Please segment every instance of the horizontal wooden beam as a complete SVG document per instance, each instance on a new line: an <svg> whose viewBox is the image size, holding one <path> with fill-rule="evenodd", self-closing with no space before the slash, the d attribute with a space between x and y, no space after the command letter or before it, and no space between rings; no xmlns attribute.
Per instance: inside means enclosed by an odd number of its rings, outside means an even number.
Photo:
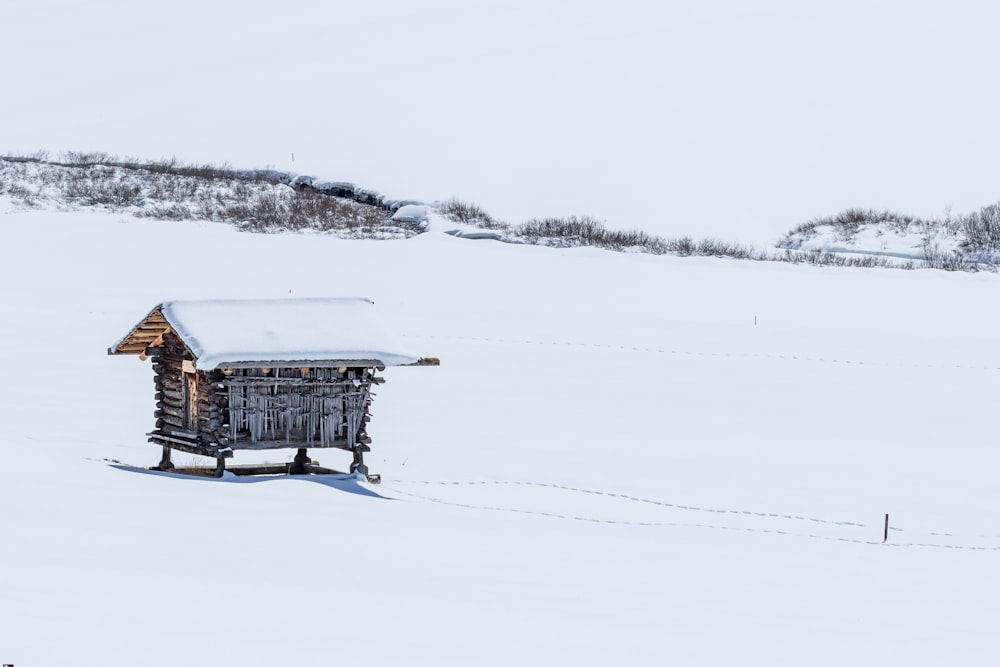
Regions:
<svg viewBox="0 0 1000 667"><path fill-rule="evenodd" d="M193 432L181 429L177 430L166 430L164 434L170 437L192 440L194 442L198 442L198 433Z"/></svg>
<svg viewBox="0 0 1000 667"><path fill-rule="evenodd" d="M177 450L213 458L232 458L233 454L233 450L227 447L223 448L165 434L157 432L147 433L148 441Z"/></svg>
<svg viewBox="0 0 1000 667"><path fill-rule="evenodd" d="M129 341L140 339L150 339L150 340L158 338L164 335L170 329L164 326L164 327L151 328L147 329L139 329L132 333L128 338Z"/></svg>
<svg viewBox="0 0 1000 667"><path fill-rule="evenodd" d="M150 344L155 345L170 328L166 321L162 317L157 319L148 318L135 327L116 347L108 349L108 355L121 354L137 354L142 355Z"/></svg>
<svg viewBox="0 0 1000 667"><path fill-rule="evenodd" d="M422 357L415 362L408 364L402 364L405 366L440 366L440 362L439 358L431 357Z"/></svg>
<svg viewBox="0 0 1000 667"><path fill-rule="evenodd" d="M316 440L295 439L287 440L282 437L272 440L260 440L251 443L249 436L236 438L236 442L229 445L233 450L249 450L247 451L293 448L339 449L347 451L353 451L348 445L346 438L336 438L332 443L322 444ZM357 445L364 452L370 452L371 437L363 435L358 441Z"/></svg>
<svg viewBox="0 0 1000 667"><path fill-rule="evenodd" d="M374 359L364 359L342 360L334 359L314 360L302 359L300 360L273 360L248 362L244 361L226 362L218 364L219 369L231 368L235 369L256 368L301 368L305 367L316 368L347 368L351 369L366 368L375 368L381 371L386 367L379 361Z"/></svg>
<svg viewBox="0 0 1000 667"><path fill-rule="evenodd" d="M109 348L108 353L110 355L135 355L140 356L144 360L147 358L155 356L157 348L152 348L143 344L142 346L122 346L114 350Z"/></svg>
<svg viewBox="0 0 1000 667"><path fill-rule="evenodd" d="M226 376L222 381L224 385L259 386L292 385L297 386L355 386L361 386L371 383L380 384L385 380L381 378L375 378L352 380L344 380L328 381L312 379L296 378Z"/></svg>
<svg viewBox="0 0 1000 667"><path fill-rule="evenodd" d="M295 463L291 462L283 464L244 464L225 467L227 471L239 476L266 475L280 475L297 474L290 472ZM185 466L172 468L168 472L208 477L215 477L217 466ZM342 471L310 464L306 464L303 468L303 472L298 474L331 474L346 475ZM159 469L158 465L152 469Z"/></svg>

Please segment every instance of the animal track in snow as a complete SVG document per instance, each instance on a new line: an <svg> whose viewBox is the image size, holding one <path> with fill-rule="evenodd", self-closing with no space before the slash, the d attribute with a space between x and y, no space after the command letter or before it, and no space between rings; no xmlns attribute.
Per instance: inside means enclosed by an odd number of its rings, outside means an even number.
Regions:
<svg viewBox="0 0 1000 667"><path fill-rule="evenodd" d="M396 480L382 487L406 497L466 509L509 513L596 524L644 527L693 528L796 537L863 545L873 545L900 548L935 548L974 551L1000 551L1000 546L988 544L949 544L926 541L896 542L892 537L905 531L900 528L890 527L890 540L883 545L882 540L869 537L876 526L854 521L834 520L795 514L703 507L667 502L620 493L592 490L557 484L527 481L463 481ZM460 486L469 489L492 487L510 487L518 491L498 498L496 490L491 496L493 502L476 503L468 491L459 491ZM727 521L710 523L681 520L692 512L712 514ZM776 526L774 520L814 526L823 530L823 534ZM407 484L438 488L436 493L414 493L398 487ZM624 511L619 501L642 507L644 511ZM957 538L954 534L926 533L931 536ZM967 538L985 538L995 541L996 536L976 535ZM590 500L581 502L581 495Z"/></svg>

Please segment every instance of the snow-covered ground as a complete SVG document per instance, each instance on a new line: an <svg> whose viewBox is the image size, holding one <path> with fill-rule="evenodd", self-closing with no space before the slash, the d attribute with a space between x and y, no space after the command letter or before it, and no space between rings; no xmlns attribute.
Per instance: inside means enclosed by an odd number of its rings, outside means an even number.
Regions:
<svg viewBox="0 0 1000 667"><path fill-rule="evenodd" d="M89 211L22 210L4 205L0 220L6 251L0 266L0 400L5 427L0 446L0 660L19 665L497 664L984 664L1000 649L995 630L1000 571L995 403L1000 376L996 274L848 269L547 248L458 239L435 229L405 241L342 240L318 234L252 235L222 224L155 221ZM415 353L442 359L438 368L389 368L373 407L371 470L382 475L381 486L321 478L195 479L136 470L159 460L144 434L152 427L152 374L148 363L104 352L155 304L168 299L371 296L380 315ZM324 466L344 466L343 453L312 452ZM881 545L885 513L893 529Z"/></svg>

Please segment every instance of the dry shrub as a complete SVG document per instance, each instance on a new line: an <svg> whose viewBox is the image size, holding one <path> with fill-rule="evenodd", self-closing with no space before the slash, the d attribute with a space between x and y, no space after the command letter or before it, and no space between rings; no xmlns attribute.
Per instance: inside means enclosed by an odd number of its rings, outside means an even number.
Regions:
<svg viewBox="0 0 1000 667"><path fill-rule="evenodd" d="M453 197L452 199L436 205L436 209L444 216L456 222L474 225L481 228L493 230L507 231L511 228L509 224L495 218L482 208L476 205L465 202Z"/></svg>

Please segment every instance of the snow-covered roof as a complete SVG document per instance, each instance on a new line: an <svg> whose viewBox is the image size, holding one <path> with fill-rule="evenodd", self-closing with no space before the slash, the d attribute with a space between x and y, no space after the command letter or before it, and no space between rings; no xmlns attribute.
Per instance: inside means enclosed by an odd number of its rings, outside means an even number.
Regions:
<svg viewBox="0 0 1000 667"><path fill-rule="evenodd" d="M311 298L300 299L169 301L158 305L126 336L109 348L109 354L140 354L169 328L180 338L195 358L198 370L209 370L229 365L244 364L342 362L374 362L386 366L417 363L420 358L405 351L394 337L381 327L375 317L373 300L363 298Z"/></svg>

